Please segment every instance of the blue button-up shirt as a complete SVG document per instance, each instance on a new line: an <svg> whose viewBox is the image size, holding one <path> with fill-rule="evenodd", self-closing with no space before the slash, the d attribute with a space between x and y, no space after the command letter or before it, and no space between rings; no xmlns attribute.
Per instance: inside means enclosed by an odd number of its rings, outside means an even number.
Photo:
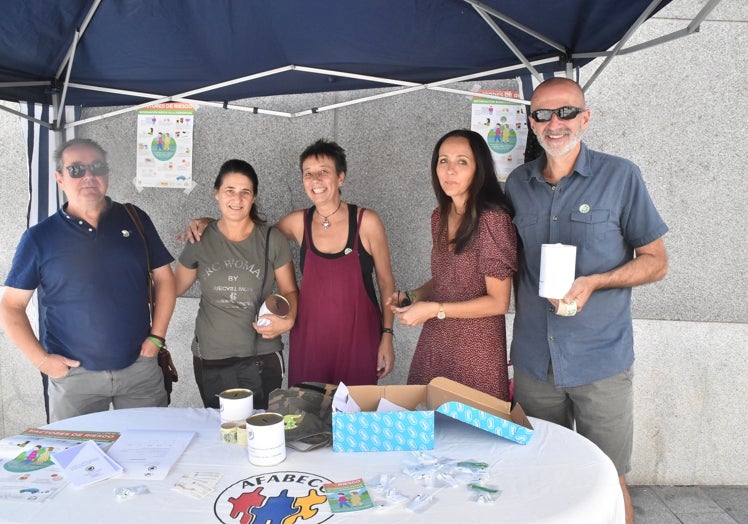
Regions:
<svg viewBox="0 0 748 524"><path fill-rule="evenodd" d="M631 288L604 289L593 292L582 311L573 317L557 316L547 299L538 295L541 245L559 243L577 246L576 277L607 272L633 259L635 249L661 238L668 229L655 208L647 191L638 167L630 161L590 150L583 144L571 175L563 177L555 187L542 177L545 156L515 169L507 180L506 191L516 210L514 221L522 244L522 265L518 278L511 360L518 369L542 381L547 379L548 365L551 360L556 386L573 387L612 376L629 368L634 360L631 308Z"/></svg>

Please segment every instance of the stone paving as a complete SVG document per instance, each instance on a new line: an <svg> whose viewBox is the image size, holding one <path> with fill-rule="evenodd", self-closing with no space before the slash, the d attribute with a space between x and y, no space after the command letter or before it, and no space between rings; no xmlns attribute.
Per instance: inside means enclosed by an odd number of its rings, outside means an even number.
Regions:
<svg viewBox="0 0 748 524"><path fill-rule="evenodd" d="M635 509L635 519L637 524L748 524L748 486L629 486Z"/></svg>

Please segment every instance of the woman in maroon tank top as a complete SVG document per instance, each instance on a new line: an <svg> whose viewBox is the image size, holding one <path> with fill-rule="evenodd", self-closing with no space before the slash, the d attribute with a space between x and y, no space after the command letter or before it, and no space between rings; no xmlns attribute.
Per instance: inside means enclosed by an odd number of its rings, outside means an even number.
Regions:
<svg viewBox="0 0 748 524"><path fill-rule="evenodd" d="M343 202L340 192L346 177L346 159L344 150L334 142L319 140L304 150L299 159L305 192L314 205L310 209L294 211L280 220L276 227L290 239L296 240L300 246L302 277L300 286L298 315L290 336L289 369L289 385L304 381L334 383L343 382L349 385L374 384L392 370L394 359L392 326L394 314L387 308L382 309L377 303L372 277L374 271L380 296L389 297L395 289L386 235L382 222L376 212Z"/></svg>

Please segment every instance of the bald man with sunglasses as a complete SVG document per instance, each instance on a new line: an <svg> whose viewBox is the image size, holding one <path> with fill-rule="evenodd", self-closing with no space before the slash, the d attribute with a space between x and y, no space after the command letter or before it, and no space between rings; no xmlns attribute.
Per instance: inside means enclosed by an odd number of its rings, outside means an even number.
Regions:
<svg viewBox="0 0 748 524"><path fill-rule="evenodd" d="M109 409L168 405L162 372L157 362L159 347L164 345L166 332L176 301L174 276L170 264L173 259L161 241L149 217L135 207L148 242L148 251L135 223L123 205L107 197L109 174L106 153L98 143L88 139L74 139L62 145L55 154L56 166L55 179L67 198L67 203L56 213L25 232L17 248L0 305L0 317L7 335L37 369L48 377L49 417L52 421ZM35 335L25 310L35 290L39 291L40 307L44 312L41 342ZM155 306L151 320L148 298L148 279L149 265L155 285Z"/></svg>
<svg viewBox="0 0 748 524"><path fill-rule="evenodd" d="M546 419L579 432L598 445L609 456L617 469L625 503L627 522L634 523L633 509L624 476L630 470L633 439L633 333L631 311L631 288L664 278L668 268L666 252L662 236L669 230L652 203L638 167L627 160L588 149L581 139L591 119L582 90L575 81L554 77L538 85L531 99L530 124L544 152L539 158L515 169L508 178L505 190L516 211L514 220L521 242L521 269L517 275L516 306L511 354L515 372L515 398L530 416ZM540 257L542 244L576 245L576 278L562 299L547 299L539 296Z"/></svg>

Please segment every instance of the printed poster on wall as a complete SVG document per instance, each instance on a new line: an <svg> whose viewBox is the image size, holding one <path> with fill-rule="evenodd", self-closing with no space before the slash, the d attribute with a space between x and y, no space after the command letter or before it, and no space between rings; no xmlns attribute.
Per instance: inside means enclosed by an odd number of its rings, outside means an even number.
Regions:
<svg viewBox="0 0 748 524"><path fill-rule="evenodd" d="M192 137L195 108L189 103L166 103L147 107L138 111L136 184L143 187L192 188Z"/></svg>
<svg viewBox="0 0 748 524"><path fill-rule="evenodd" d="M527 120L527 106L520 103L514 104L507 101L477 96L472 99L472 108L471 129L482 135L491 149L497 175L500 181L504 182L513 169L524 163L524 153L528 135ZM512 90L481 90L480 93L519 99L519 92Z"/></svg>

